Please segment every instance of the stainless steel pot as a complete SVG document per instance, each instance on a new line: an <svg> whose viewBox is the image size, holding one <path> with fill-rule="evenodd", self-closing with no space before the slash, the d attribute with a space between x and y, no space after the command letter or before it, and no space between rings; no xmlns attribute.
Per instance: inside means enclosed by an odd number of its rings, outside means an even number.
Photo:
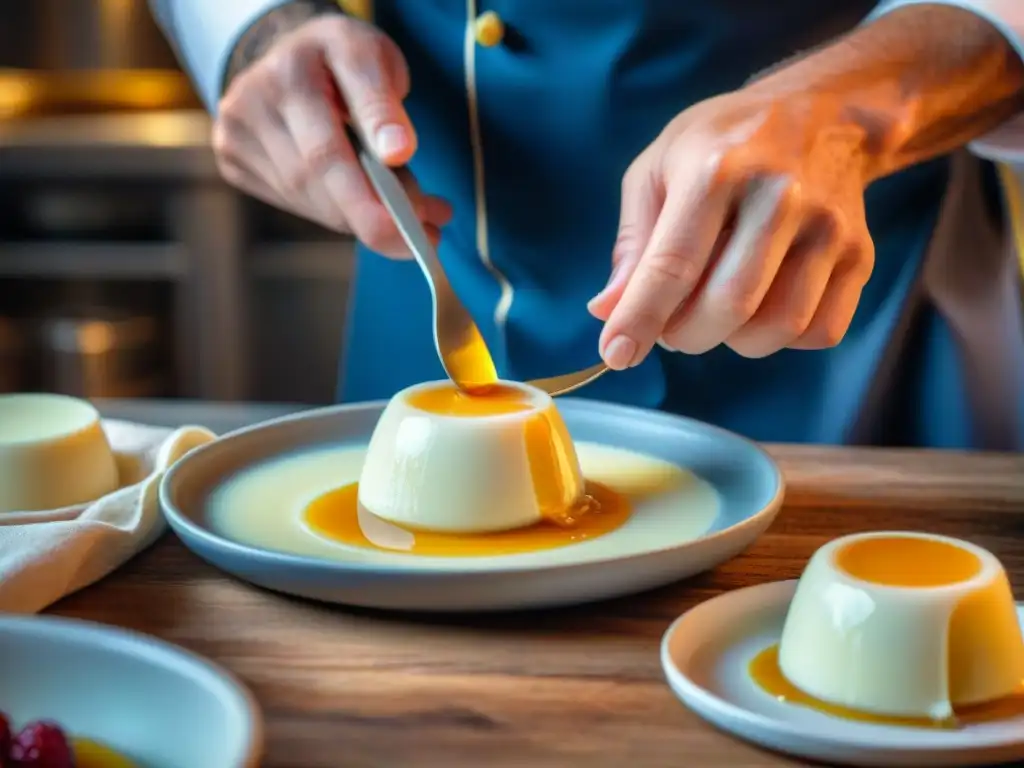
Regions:
<svg viewBox="0 0 1024 768"><path fill-rule="evenodd" d="M54 317L43 322L41 328L42 343L41 356L44 389L84 398L114 397L118 398L153 397L165 394L159 325L154 316L102 313Z"/></svg>

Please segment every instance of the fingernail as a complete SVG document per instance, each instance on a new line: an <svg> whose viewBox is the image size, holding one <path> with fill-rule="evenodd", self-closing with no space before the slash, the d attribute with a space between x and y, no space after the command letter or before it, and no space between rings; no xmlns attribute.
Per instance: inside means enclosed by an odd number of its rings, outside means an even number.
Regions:
<svg viewBox="0 0 1024 768"><path fill-rule="evenodd" d="M612 339L606 347L604 355L605 360L608 366L615 370L623 370L629 367L637 351L637 343L632 339L623 335L619 335Z"/></svg>
<svg viewBox="0 0 1024 768"><path fill-rule="evenodd" d="M405 129L401 126L397 125L386 125L377 131L376 136L377 151L379 155L385 158L400 152L406 147L407 142Z"/></svg>

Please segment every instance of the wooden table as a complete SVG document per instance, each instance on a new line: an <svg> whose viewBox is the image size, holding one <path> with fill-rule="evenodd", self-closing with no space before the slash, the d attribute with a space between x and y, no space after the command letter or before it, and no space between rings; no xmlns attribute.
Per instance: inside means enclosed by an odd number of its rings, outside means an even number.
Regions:
<svg viewBox="0 0 1024 768"><path fill-rule="evenodd" d="M695 604L730 589L798 576L805 561L826 540L845 533L875 529L915 529L963 537L992 550L1001 558L1019 595L1024 591L1024 457L778 446L769 448L783 467L789 486L785 508L768 533L750 551L708 574L654 592L585 607L550 612L446 619L339 609L283 597L238 582L202 563L170 535L115 575L57 604L52 612L127 627L156 635L205 655L237 673L254 690L267 719L267 768L528 766L534 768L681 766L697 768L758 768L801 764L734 740L704 724L675 699L663 681L657 653L660 637L673 618Z"/></svg>

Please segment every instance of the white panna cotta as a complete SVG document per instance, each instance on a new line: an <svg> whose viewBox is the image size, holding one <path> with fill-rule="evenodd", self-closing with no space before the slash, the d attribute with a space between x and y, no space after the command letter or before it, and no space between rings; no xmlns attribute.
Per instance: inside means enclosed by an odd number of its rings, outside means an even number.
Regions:
<svg viewBox="0 0 1024 768"><path fill-rule="evenodd" d="M118 469L111 447L101 426L99 413L87 402L66 396L49 394L0 395L0 513L49 510L92 501L116 490L119 484Z"/></svg>
<svg viewBox="0 0 1024 768"><path fill-rule="evenodd" d="M485 533L524 527L546 520L570 523L584 497L584 485L577 455L566 428L549 394L522 384L501 383L484 395L468 396L449 382L433 382L414 386L395 395L385 409L370 440L359 482L358 497L360 506L377 517L408 528L451 533Z"/></svg>
<svg viewBox="0 0 1024 768"><path fill-rule="evenodd" d="M956 709L993 701L1020 693L1024 674L1024 644L1008 579L999 561L987 551L964 541L919 533L881 532L837 538L817 551L803 573L787 615L779 647L779 667L787 680L805 693L827 703L869 714L940 721L954 719Z"/></svg>

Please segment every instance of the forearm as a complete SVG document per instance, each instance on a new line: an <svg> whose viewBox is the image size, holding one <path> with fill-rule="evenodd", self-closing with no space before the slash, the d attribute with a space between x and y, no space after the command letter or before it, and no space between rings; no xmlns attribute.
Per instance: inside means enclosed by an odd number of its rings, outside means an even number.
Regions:
<svg viewBox="0 0 1024 768"><path fill-rule="evenodd" d="M770 87L834 102L836 114L843 123L856 125L863 133L866 178L870 180L952 150L989 131L1024 108L1024 62L1005 36L980 15L948 5L915 4L899 9L857 29L835 43L769 75L753 87Z"/></svg>

